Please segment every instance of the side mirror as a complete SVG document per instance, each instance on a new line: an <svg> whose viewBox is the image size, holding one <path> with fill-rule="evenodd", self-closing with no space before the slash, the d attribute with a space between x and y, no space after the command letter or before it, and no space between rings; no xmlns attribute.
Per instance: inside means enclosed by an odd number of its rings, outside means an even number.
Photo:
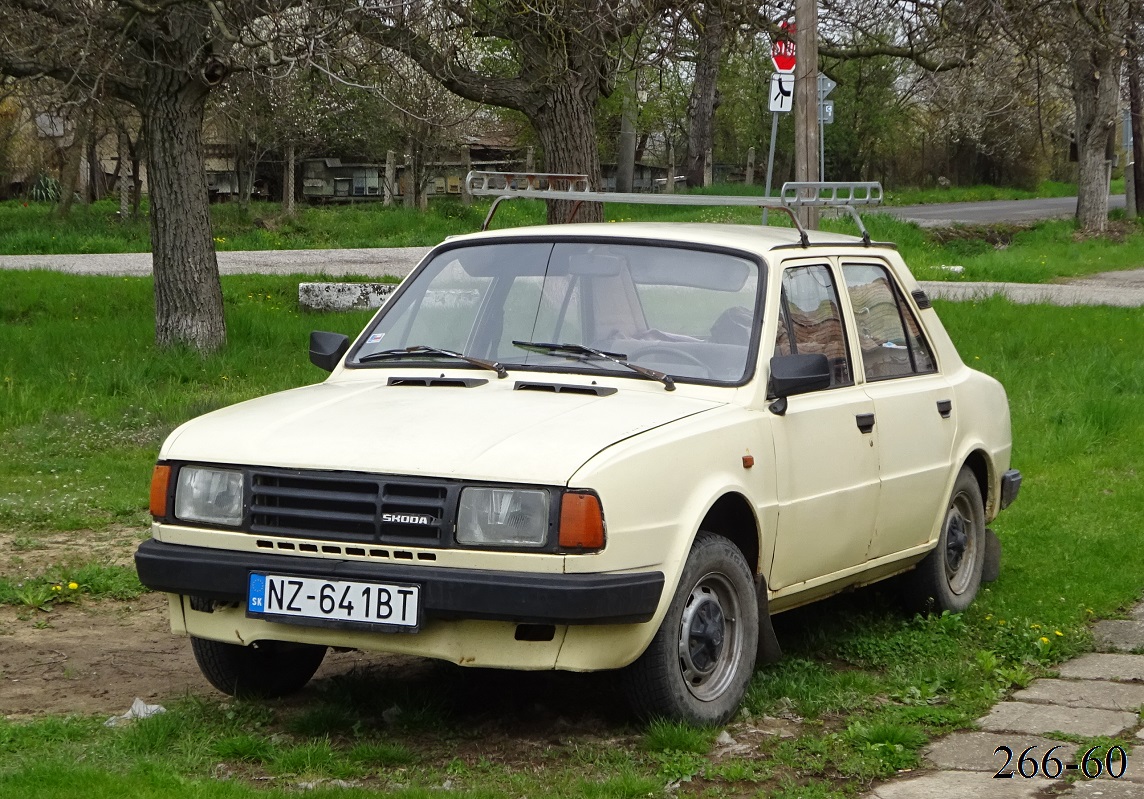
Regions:
<svg viewBox="0 0 1144 799"><path fill-rule="evenodd" d="M787 397L828 388L831 381L831 373L829 361L826 355L820 353L788 355L772 357L770 361L770 394L778 399L779 410L772 407L773 411L780 414L785 411Z"/></svg>
<svg viewBox="0 0 1144 799"><path fill-rule="evenodd" d="M350 341L347 335L320 331L314 331L310 333L309 356L311 363L328 372L332 372L337 366L341 359L348 350Z"/></svg>

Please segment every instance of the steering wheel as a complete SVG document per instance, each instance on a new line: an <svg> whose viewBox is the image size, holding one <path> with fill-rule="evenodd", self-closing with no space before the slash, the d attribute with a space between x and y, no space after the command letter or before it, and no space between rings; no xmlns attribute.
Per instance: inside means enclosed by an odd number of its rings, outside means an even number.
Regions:
<svg viewBox="0 0 1144 799"><path fill-rule="evenodd" d="M711 378L710 368L697 357L679 349L662 344L654 344L643 348L636 355L636 362L642 361L646 355L657 353L667 356L668 359L698 367L702 373L698 375L688 375L703 378Z"/></svg>

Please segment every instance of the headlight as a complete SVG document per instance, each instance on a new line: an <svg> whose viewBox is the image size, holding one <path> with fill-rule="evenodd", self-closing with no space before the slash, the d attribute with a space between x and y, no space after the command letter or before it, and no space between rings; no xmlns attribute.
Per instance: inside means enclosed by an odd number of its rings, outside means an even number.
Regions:
<svg viewBox="0 0 1144 799"><path fill-rule="evenodd" d="M460 544L473 545L539 547L547 544L549 524L549 492L538 490L483 488L467 488L462 491L457 523L457 539Z"/></svg>
<svg viewBox="0 0 1144 799"><path fill-rule="evenodd" d="M243 518L243 475L239 472L190 466L179 469L175 500L175 516L182 520L195 521L232 526L240 525Z"/></svg>

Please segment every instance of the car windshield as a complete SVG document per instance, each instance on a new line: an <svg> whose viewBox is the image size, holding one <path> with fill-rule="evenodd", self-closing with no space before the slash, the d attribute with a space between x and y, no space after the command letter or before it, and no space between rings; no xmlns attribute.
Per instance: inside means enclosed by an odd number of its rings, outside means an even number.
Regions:
<svg viewBox="0 0 1144 799"><path fill-rule="evenodd" d="M444 350L500 364L508 369L576 371L586 373L636 374L615 361L620 360L682 380L740 383L751 374L760 269L754 261L730 254L680 247L584 241L552 243L514 242L469 245L442 251L386 304L350 363L390 369L421 361L441 363L432 350ZM414 347L409 357L370 356Z"/></svg>

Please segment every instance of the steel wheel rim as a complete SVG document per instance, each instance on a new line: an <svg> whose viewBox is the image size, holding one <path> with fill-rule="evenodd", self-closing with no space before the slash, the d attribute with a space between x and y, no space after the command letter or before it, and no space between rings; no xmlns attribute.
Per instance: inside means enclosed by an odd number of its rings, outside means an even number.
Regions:
<svg viewBox="0 0 1144 799"><path fill-rule="evenodd" d="M681 619L678 640L678 649L680 673L689 692L700 701L710 701L718 698L725 692L736 676L736 664L740 662L743 645L743 630L738 622L740 615L739 599L729 579L721 573L709 573L696 582L685 602Z"/></svg>
<svg viewBox="0 0 1144 799"><path fill-rule="evenodd" d="M952 594L961 595L973 584L974 565L977 559L977 537L970 496L960 492L952 501L945 520L945 547L944 560L946 579Z"/></svg>

